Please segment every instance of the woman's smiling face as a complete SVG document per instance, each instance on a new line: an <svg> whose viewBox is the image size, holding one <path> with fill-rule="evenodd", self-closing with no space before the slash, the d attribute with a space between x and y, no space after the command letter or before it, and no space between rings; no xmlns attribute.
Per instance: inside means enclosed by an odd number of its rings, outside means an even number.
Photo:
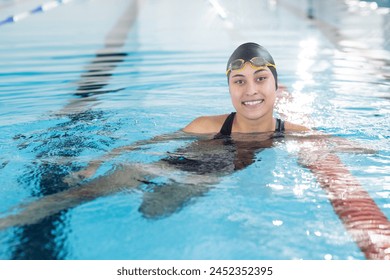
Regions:
<svg viewBox="0 0 390 280"><path fill-rule="evenodd" d="M247 61L242 69L230 71L229 80L229 89L233 105L235 108L238 114L249 120L255 120L272 118L276 94L275 79L268 67L255 68Z"/></svg>

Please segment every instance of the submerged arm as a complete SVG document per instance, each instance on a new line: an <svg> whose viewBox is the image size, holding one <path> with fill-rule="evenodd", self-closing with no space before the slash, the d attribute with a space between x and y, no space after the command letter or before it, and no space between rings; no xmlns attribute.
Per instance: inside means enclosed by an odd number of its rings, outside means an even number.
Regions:
<svg viewBox="0 0 390 280"><path fill-rule="evenodd" d="M315 146L325 148L328 152L339 153L345 153L368 154L375 154L377 151L371 147L364 146L358 142L348 139L344 138L323 133L324 132L314 130L310 130L303 133L302 131L295 134L287 134L288 139L293 139L301 142L302 143L306 143L315 141Z"/></svg>
<svg viewBox="0 0 390 280"><path fill-rule="evenodd" d="M64 181L69 184L73 185L85 179L92 177L103 163L123 154L129 152L141 149L143 147L152 144L178 139L192 139L195 137L185 133L181 131L178 131L173 133L161 135L156 136L150 139L144 140L140 140L135 142L130 145L124 146L119 147L114 149L102 156L89 162L87 166L83 169L77 172L72 173L63 179Z"/></svg>

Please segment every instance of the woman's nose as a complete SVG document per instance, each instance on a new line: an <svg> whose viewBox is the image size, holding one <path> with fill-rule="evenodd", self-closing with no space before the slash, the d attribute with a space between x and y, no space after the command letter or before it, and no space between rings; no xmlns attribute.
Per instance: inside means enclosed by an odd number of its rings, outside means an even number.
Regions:
<svg viewBox="0 0 390 280"><path fill-rule="evenodd" d="M254 95L258 93L257 90L258 90L255 83L253 81L249 81L247 82L246 95Z"/></svg>

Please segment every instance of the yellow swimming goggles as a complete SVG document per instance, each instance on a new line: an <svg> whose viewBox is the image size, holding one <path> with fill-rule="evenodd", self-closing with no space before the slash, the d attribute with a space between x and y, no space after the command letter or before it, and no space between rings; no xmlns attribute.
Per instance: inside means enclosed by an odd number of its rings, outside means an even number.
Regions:
<svg viewBox="0 0 390 280"><path fill-rule="evenodd" d="M234 60L230 63L226 72L227 77L231 71L234 70L239 70L243 68L246 62L250 62L251 66L256 69L261 68L270 67L274 67L276 70L276 65L269 63L268 61L261 57L254 57L248 61L246 61L243 59L238 59Z"/></svg>

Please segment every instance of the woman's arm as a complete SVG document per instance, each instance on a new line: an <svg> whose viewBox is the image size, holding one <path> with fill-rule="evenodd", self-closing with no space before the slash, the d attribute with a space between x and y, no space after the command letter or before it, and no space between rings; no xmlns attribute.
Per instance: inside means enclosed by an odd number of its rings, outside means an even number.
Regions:
<svg viewBox="0 0 390 280"><path fill-rule="evenodd" d="M286 122L287 137L290 139L294 139L298 141L308 142L309 141L315 141L317 146L321 145L326 148L327 151L331 151L335 153L345 153L368 154L375 154L377 151L371 147L365 146L355 141L348 139L327 134L320 131L308 129L308 128L298 125L293 125L295 129L288 129L291 124Z"/></svg>
<svg viewBox="0 0 390 280"><path fill-rule="evenodd" d="M187 134L182 131L177 131L177 132L161 135L156 136L150 139L144 140L140 140L135 142L130 145L124 146L119 147L114 149L102 156L89 162L87 166L83 169L77 172L72 173L65 177L63 181L71 185L75 185L81 181L92 177L103 163L123 154L129 152L141 149L145 146L161 142L166 142L171 140L184 139L193 139L195 136Z"/></svg>

